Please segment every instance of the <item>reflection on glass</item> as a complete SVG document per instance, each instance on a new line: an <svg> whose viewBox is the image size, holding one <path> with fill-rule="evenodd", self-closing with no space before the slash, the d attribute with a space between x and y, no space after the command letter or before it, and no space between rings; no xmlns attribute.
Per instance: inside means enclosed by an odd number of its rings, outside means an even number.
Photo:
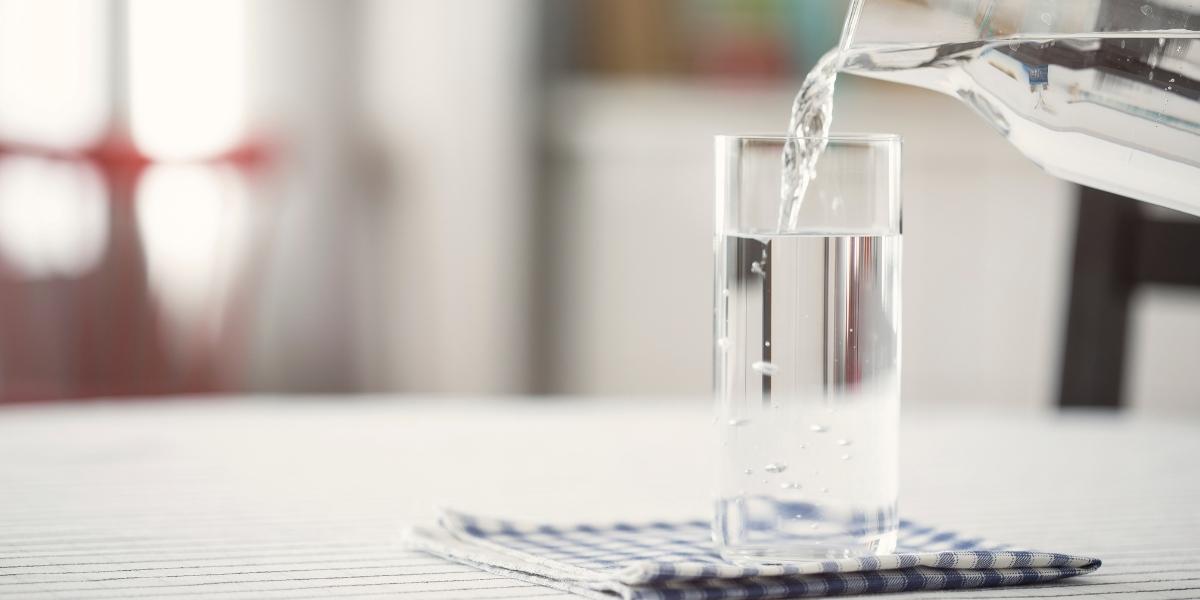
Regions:
<svg viewBox="0 0 1200 600"><path fill-rule="evenodd" d="M23 156L0 156L0 253L5 263L23 276L31 278L62 277L76 277L88 271L98 263L108 242L109 218L106 187L98 171L90 163Z"/></svg>
<svg viewBox="0 0 1200 600"><path fill-rule="evenodd" d="M159 159L190 159L208 157L231 148L243 134L245 114L245 4L239 0L131 0L128 8L131 128L135 143L146 154Z"/></svg>
<svg viewBox="0 0 1200 600"><path fill-rule="evenodd" d="M109 113L108 71L106 57L108 3L91 0L0 0L0 139L6 142L66 149L82 147L94 141L103 132Z"/></svg>
<svg viewBox="0 0 1200 600"><path fill-rule="evenodd" d="M198 165L158 165L150 168L139 182L136 193L136 221L146 257L150 287L166 316L175 339L188 346L190 342L212 342L218 333L231 288L244 261L250 232L247 187L243 177L233 169Z"/></svg>

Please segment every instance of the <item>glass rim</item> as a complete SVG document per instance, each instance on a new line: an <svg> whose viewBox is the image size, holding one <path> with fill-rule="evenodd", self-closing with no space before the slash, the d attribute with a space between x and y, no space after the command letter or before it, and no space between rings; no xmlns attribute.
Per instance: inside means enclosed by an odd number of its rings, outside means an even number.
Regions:
<svg viewBox="0 0 1200 600"><path fill-rule="evenodd" d="M902 142L902 138L899 134L891 133L833 133L826 136L796 136L785 134L718 134L714 136L717 141L762 141L777 142L791 140L802 140L823 139L833 143L841 142L876 143Z"/></svg>

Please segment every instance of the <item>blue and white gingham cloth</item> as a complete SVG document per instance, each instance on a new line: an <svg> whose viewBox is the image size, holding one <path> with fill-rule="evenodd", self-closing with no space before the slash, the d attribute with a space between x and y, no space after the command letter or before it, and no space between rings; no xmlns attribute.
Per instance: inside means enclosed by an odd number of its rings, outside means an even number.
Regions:
<svg viewBox="0 0 1200 600"><path fill-rule="evenodd" d="M713 549L708 521L655 522L640 524L579 525L569 526L529 525L445 511L436 527L415 527L406 532L407 546L498 574L599 599L652 600L758 600L850 594L1006 586L1054 580L1089 573L1100 567L1100 560L1081 556L1011 549L942 530L900 521L901 547L896 554L776 565L744 566L726 562Z"/></svg>

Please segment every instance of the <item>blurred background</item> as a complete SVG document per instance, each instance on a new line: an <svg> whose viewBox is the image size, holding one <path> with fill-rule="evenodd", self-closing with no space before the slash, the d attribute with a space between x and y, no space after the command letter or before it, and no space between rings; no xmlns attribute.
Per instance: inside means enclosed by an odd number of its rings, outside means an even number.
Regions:
<svg viewBox="0 0 1200 600"><path fill-rule="evenodd" d="M705 396L711 383L712 134L780 132L802 75L839 37L846 2L800 0L0 0L0 402L211 392L681 395ZM1044 174L955 100L929 92L846 76L839 83L834 130L897 132L904 136L905 403L909 406L973 405L1051 406L1059 397L1074 254L1079 188ZM1131 297L1120 394L1135 410L1200 411L1200 290L1178 286L1141 286Z"/></svg>

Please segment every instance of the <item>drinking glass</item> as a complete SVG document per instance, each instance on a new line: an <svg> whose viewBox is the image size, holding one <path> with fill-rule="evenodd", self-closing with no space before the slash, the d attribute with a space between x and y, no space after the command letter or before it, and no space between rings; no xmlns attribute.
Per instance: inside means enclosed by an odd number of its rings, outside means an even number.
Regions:
<svg viewBox="0 0 1200 600"><path fill-rule="evenodd" d="M897 533L897 436L900 387L901 293L900 139L895 135L830 135L795 219L780 219L782 152L790 137L719 136L716 140L715 319L714 377L719 445L713 539L724 558L741 563L771 563L880 554L894 551Z"/></svg>

